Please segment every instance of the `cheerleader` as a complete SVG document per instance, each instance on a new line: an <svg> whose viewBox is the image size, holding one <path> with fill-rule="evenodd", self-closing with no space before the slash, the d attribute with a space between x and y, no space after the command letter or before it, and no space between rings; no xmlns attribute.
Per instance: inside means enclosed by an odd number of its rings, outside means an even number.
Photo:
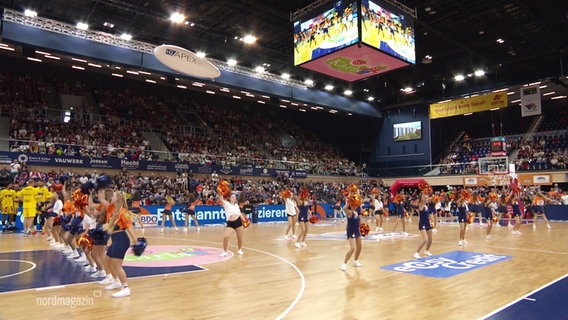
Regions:
<svg viewBox="0 0 568 320"><path fill-rule="evenodd" d="M465 235L466 227L468 218L467 215L468 208L466 204L466 201L465 197L460 196L457 201L458 222L459 224L460 230L458 246L462 246L466 244Z"/></svg>
<svg viewBox="0 0 568 320"><path fill-rule="evenodd" d="M126 198L122 191L114 191L110 204L104 197L104 193L99 192L100 197L99 200L107 210L106 215L107 222L103 229L111 233L111 244L108 248L106 254L109 259L109 266L110 272L114 277L113 282L104 288L107 290L122 289L111 296L117 298L130 296L130 290L127 283L127 276L122 266L125 255L130 246L136 244L136 239L132 230L132 224L133 214L129 211Z"/></svg>
<svg viewBox="0 0 568 320"><path fill-rule="evenodd" d="M486 239L487 240L491 240L492 236L491 237L491 232L493 224L493 216L498 217L498 206L496 200L496 195L492 195L490 194L487 198L486 202L485 203L485 217L487 222Z"/></svg>
<svg viewBox="0 0 568 320"><path fill-rule="evenodd" d="M420 196L419 205L419 222L418 229L423 239L413 256L414 258L419 259L421 258L420 252L424 246L426 246L424 252L425 256L433 256L429 251L432 243L432 232L433 228L430 223L431 215L431 210L429 207L428 203L431 203L431 200L423 191Z"/></svg>
<svg viewBox="0 0 568 320"><path fill-rule="evenodd" d="M202 205L202 201L198 199L196 201L194 194L190 193L188 197L188 205L186 209L184 209L185 215L185 226L183 230L184 232L188 232L189 220L190 215L197 229L197 231L200 231L199 223L196 217L195 210L195 206Z"/></svg>
<svg viewBox="0 0 568 320"><path fill-rule="evenodd" d="M536 221L539 216L542 216L544 220L546 223L547 229L551 229L551 227L546 216L544 206L547 200L549 202L553 201L552 199L546 196L539 190L538 189L532 201L533 223L532 227L534 231L536 228Z"/></svg>
<svg viewBox="0 0 568 320"><path fill-rule="evenodd" d="M375 232L378 232L383 231L383 213L384 207L383 203L380 198L380 195L377 195L373 194L372 199L375 209L375 219L376 225Z"/></svg>
<svg viewBox="0 0 568 320"><path fill-rule="evenodd" d="M297 237L295 233L296 216L299 211L296 203L293 198L293 194L288 190L283 190L281 195L284 200L285 204L285 209L287 216L288 220L288 224L285 233L285 239L291 239L288 235L291 229L292 238L295 240Z"/></svg>
<svg viewBox="0 0 568 320"><path fill-rule="evenodd" d="M114 278L113 277L110 270L110 258L106 257L105 249L110 238L110 233L103 228L104 224L106 224L106 217L107 209L113 210L114 210L114 205L110 204L108 208L106 208L99 200L99 204L95 204L93 200L93 196L92 193L89 197L89 206L94 214L93 215L95 219L95 227L91 234L94 241L91 252L97 271L90 275L91 278L105 278L98 283L100 284L107 285L111 284ZM102 199L111 199L113 195L112 190L107 189L103 191Z"/></svg>
<svg viewBox="0 0 568 320"><path fill-rule="evenodd" d="M519 235L523 234L520 231L520 227L522 223L522 213L520 209L520 205L518 201L517 195L513 192L511 192L511 193L508 200L508 205L511 205L513 213L513 218L515 222L512 233L514 235Z"/></svg>
<svg viewBox="0 0 568 320"><path fill-rule="evenodd" d="M141 209L140 210L141 196L139 192L136 189L132 195L132 198L131 205L129 210L133 213L136 221L141 229L142 232L144 232L144 227L140 217Z"/></svg>
<svg viewBox="0 0 568 320"><path fill-rule="evenodd" d="M360 267L363 265L358 261L362 250L362 239L360 231L360 218L361 214L360 201L357 204L358 194L354 194L350 196L343 209L347 217L347 225L346 229L347 239L350 247L345 256L343 264L341 266L342 271L347 271L347 263L353 254L354 252L354 258L353 265L356 267Z"/></svg>
<svg viewBox="0 0 568 320"><path fill-rule="evenodd" d="M337 217L339 214L339 219L342 224L344 221L344 215L341 208L341 200L337 200L333 208L334 212L334 219L333 223L337 223L338 220Z"/></svg>
<svg viewBox="0 0 568 320"><path fill-rule="evenodd" d="M297 206L299 210L298 217L299 227L300 231L295 246L297 248L306 247L305 239L307 235L309 223L309 215L312 213L309 209L309 204L307 198L307 194L305 197L301 195L302 196L298 197Z"/></svg>
<svg viewBox="0 0 568 320"><path fill-rule="evenodd" d="M226 257L228 253L229 238L234 231L236 233L238 250L237 251L238 255L243 255L244 253L242 249L243 235L242 213L241 212L238 204L237 199L235 194L231 194L228 201L226 201L222 194L220 194L219 201L221 205L225 210L226 226L224 233L223 242L223 253L219 256Z"/></svg>
<svg viewBox="0 0 568 320"><path fill-rule="evenodd" d="M500 196L499 196L497 204L497 217L498 215L497 222L497 226L499 227L501 226L500 222L501 218L505 215L507 215L507 226L511 225L510 224L510 216L507 209L507 198L505 193L504 190Z"/></svg>
<svg viewBox="0 0 568 320"><path fill-rule="evenodd" d="M178 229L175 220L173 217L172 210L172 206L175 204L175 200L170 196L172 195L167 194L165 198L166 203L164 208L162 212L161 232L164 232L164 228L166 217L168 218L174 227L177 232Z"/></svg>
<svg viewBox="0 0 568 320"><path fill-rule="evenodd" d="M52 202L52 206L47 209L48 217L45 224L48 235L48 241L50 241L50 246L57 248L55 249L64 247L62 239L60 239L60 217L62 213L63 205L63 201L64 197L62 191L57 191L53 193ZM56 219L57 218L58 222L56 225Z"/></svg>
<svg viewBox="0 0 568 320"><path fill-rule="evenodd" d="M397 217L397 221L393 229L393 233L395 231L399 223L399 221L402 225L403 236L407 236L408 234L406 231L406 219L405 212L403 204L404 200L404 196L401 194L397 194L395 197L394 201L393 201L395 209L395 213Z"/></svg>

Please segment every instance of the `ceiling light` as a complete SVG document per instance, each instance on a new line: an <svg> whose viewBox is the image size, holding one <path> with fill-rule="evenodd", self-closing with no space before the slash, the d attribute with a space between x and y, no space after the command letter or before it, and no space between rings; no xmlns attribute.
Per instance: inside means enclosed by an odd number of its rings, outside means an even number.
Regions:
<svg viewBox="0 0 568 320"><path fill-rule="evenodd" d="M541 95L546 96L551 95L557 93L555 91L551 91L551 92L544 93Z"/></svg>
<svg viewBox="0 0 568 320"><path fill-rule="evenodd" d="M193 23L190 23L191 28L192 27L195 26L195 23L191 22Z"/></svg>
<svg viewBox="0 0 568 320"><path fill-rule="evenodd" d="M411 87L406 87L399 90L403 91L401 92L410 93L414 91L415 90Z"/></svg>
<svg viewBox="0 0 568 320"><path fill-rule="evenodd" d="M330 85L326 85L325 88L325 90L330 91L334 89L334 86L329 84Z"/></svg>
<svg viewBox="0 0 568 320"><path fill-rule="evenodd" d="M185 25L189 25L189 21L186 20L184 23Z"/></svg>
<svg viewBox="0 0 568 320"><path fill-rule="evenodd" d="M181 23L185 21L185 16L182 14L178 12L174 12L170 17L170 21L174 23Z"/></svg>
<svg viewBox="0 0 568 320"><path fill-rule="evenodd" d="M77 23L76 28L82 30L87 30L89 28L88 24L82 22L78 22L80 23Z"/></svg>
<svg viewBox="0 0 568 320"><path fill-rule="evenodd" d="M463 81L465 78L465 76L463 75L456 75L454 78L455 81Z"/></svg>
<svg viewBox="0 0 568 320"><path fill-rule="evenodd" d="M307 85L312 86L314 83L314 81L310 79L307 79L303 82Z"/></svg>
<svg viewBox="0 0 568 320"><path fill-rule="evenodd" d="M485 75L485 74L484 70L476 70L474 73L475 76L479 77Z"/></svg>
<svg viewBox="0 0 568 320"><path fill-rule="evenodd" d="M29 57L27 57L27 61L28 60L36 62L42 62L42 60L37 58Z"/></svg>
<svg viewBox="0 0 568 320"><path fill-rule="evenodd" d="M375 100L376 99L372 96L369 96L367 99L367 101L371 102Z"/></svg>
<svg viewBox="0 0 568 320"><path fill-rule="evenodd" d="M263 73L265 72L265 68L261 66L257 66L255 69L256 72L259 73Z"/></svg>
<svg viewBox="0 0 568 320"><path fill-rule="evenodd" d="M505 42L505 40L501 38L498 38L496 41L496 42L501 44Z"/></svg>
<svg viewBox="0 0 568 320"><path fill-rule="evenodd" d="M246 35L242 40L243 42L247 44L251 44L255 43L257 39L256 38L255 36L251 35Z"/></svg>
<svg viewBox="0 0 568 320"><path fill-rule="evenodd" d="M114 29L114 24L108 22L104 22L103 25L104 26L112 29L113 27Z"/></svg>
<svg viewBox="0 0 568 320"><path fill-rule="evenodd" d="M126 33L122 33L124 34L121 34L120 38L123 40L124 40L128 41L132 39L132 35Z"/></svg>
<svg viewBox="0 0 568 320"><path fill-rule="evenodd" d="M347 97L348 96L352 95L353 91L349 89L348 89L344 91L344 93Z"/></svg>
<svg viewBox="0 0 568 320"><path fill-rule="evenodd" d="M287 73L284 73L280 76L284 79L290 79L291 75Z"/></svg>
<svg viewBox="0 0 568 320"><path fill-rule="evenodd" d="M231 66L235 66L237 65L237 61L234 59L229 59L227 62L228 65Z"/></svg>
<svg viewBox="0 0 568 320"><path fill-rule="evenodd" d="M562 96L557 96L551 97L551 100L564 99L568 97L565 95L560 95Z"/></svg>
<svg viewBox="0 0 568 320"><path fill-rule="evenodd" d="M24 15L28 17L35 17L37 16L37 12L33 10L26 9L24 12Z"/></svg>
<svg viewBox="0 0 568 320"><path fill-rule="evenodd" d="M196 56L200 58L204 58L206 57L206 53L201 51L198 51L196 54Z"/></svg>

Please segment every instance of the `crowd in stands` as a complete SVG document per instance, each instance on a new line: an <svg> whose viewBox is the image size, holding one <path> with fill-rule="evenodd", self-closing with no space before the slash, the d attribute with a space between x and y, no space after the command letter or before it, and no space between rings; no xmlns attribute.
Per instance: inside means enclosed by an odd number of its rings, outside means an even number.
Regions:
<svg viewBox="0 0 568 320"><path fill-rule="evenodd" d="M520 144L517 158L515 162L517 170L521 171L532 170L565 170L568 162L568 146L564 132L559 134L553 134L549 135L545 134L537 135L531 140L524 141Z"/></svg>

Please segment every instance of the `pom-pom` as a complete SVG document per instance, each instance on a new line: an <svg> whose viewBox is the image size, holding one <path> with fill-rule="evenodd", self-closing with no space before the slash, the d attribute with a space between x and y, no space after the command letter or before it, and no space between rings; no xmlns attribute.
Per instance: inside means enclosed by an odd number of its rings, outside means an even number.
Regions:
<svg viewBox="0 0 568 320"><path fill-rule="evenodd" d="M229 197L231 192L229 182L225 180L223 180L219 182L217 189L218 194L222 195L223 198L227 198Z"/></svg>
<svg viewBox="0 0 568 320"><path fill-rule="evenodd" d="M492 217L492 221L495 223L499 222L499 218L498 215L493 214Z"/></svg>
<svg viewBox="0 0 568 320"><path fill-rule="evenodd" d="M248 228L246 227L250 226L250 220L246 215L242 215L242 224L244 228Z"/></svg>
<svg viewBox="0 0 568 320"><path fill-rule="evenodd" d="M363 215L361 216L368 216L369 215L369 211L367 210L363 210L361 214Z"/></svg>
<svg viewBox="0 0 568 320"><path fill-rule="evenodd" d="M92 250L93 244L94 244L94 240L86 234L82 234L77 240L77 244L82 248L85 250Z"/></svg>
<svg viewBox="0 0 568 320"><path fill-rule="evenodd" d="M460 197L462 200L466 200L467 201L471 199L471 194L467 189L463 189L460 193Z"/></svg>
<svg viewBox="0 0 568 320"><path fill-rule="evenodd" d="M348 188L349 192L354 193L358 191L358 186L355 184L350 184Z"/></svg>
<svg viewBox="0 0 568 320"><path fill-rule="evenodd" d="M475 217L473 213L474 212L468 212L467 215L467 224L469 224L473 223Z"/></svg>
<svg viewBox="0 0 568 320"><path fill-rule="evenodd" d="M88 196L80 189L78 189L73 192L72 197L74 202L74 206L77 208L81 208L85 207L88 203Z"/></svg>
<svg viewBox="0 0 568 320"><path fill-rule="evenodd" d="M363 237L369 234L370 230L370 229L369 225L365 223L361 223L360 226L360 232Z"/></svg>
<svg viewBox="0 0 568 320"><path fill-rule="evenodd" d="M432 195L431 201L434 203L436 203L440 201L440 197L438 195L434 195L433 197Z"/></svg>
<svg viewBox="0 0 568 320"><path fill-rule="evenodd" d="M132 247L133 254L137 256L141 256L145 250L147 246L147 240L143 237L139 237L137 240L136 245L135 243Z"/></svg>
<svg viewBox="0 0 568 320"><path fill-rule="evenodd" d="M375 195L377 195L379 193L379 189L375 187L375 188L372 189L372 193Z"/></svg>
<svg viewBox="0 0 568 320"><path fill-rule="evenodd" d="M362 200L359 194L353 194L348 198L347 202L350 208L356 208L361 206L362 202Z"/></svg>
<svg viewBox="0 0 568 320"><path fill-rule="evenodd" d="M423 193L428 195L432 194L433 191L431 186L426 182L420 182L418 185L418 187Z"/></svg>
<svg viewBox="0 0 568 320"><path fill-rule="evenodd" d="M404 200L404 196L401 194L396 194L393 200L394 202L399 204L403 202Z"/></svg>
<svg viewBox="0 0 568 320"><path fill-rule="evenodd" d="M103 189L108 187L109 186L113 183L113 181L110 176L106 175L107 174L103 174L96 178L96 184L99 189Z"/></svg>
<svg viewBox="0 0 568 320"><path fill-rule="evenodd" d="M308 199L309 195L309 190L307 188L303 188L300 192L299 197L302 199Z"/></svg>
<svg viewBox="0 0 568 320"><path fill-rule="evenodd" d="M61 216L57 215L59 216L54 217L53 224L55 226L61 225Z"/></svg>
<svg viewBox="0 0 568 320"><path fill-rule="evenodd" d="M488 196L491 201L494 202L498 199L498 197L497 193L493 192L490 192Z"/></svg>
<svg viewBox="0 0 568 320"><path fill-rule="evenodd" d="M319 217L317 215L313 214L311 216L310 214L309 221L310 223L314 224L318 222L319 221Z"/></svg>
<svg viewBox="0 0 568 320"><path fill-rule="evenodd" d="M52 187L53 191L62 191L63 189L63 185L60 183L54 183Z"/></svg>
<svg viewBox="0 0 568 320"><path fill-rule="evenodd" d="M291 193L290 190L286 189L287 190L282 190L280 194L283 199L286 199L291 197Z"/></svg>
<svg viewBox="0 0 568 320"><path fill-rule="evenodd" d="M95 185L92 181L88 181L82 184L79 190L84 194L90 194L91 190L94 190L96 186Z"/></svg>

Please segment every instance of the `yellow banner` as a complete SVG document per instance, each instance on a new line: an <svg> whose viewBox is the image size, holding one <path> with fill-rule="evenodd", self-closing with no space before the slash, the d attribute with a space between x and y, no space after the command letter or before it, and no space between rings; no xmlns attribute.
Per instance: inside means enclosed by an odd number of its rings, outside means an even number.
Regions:
<svg viewBox="0 0 568 320"><path fill-rule="evenodd" d="M430 104L430 119L434 119L455 116L470 113L490 110L496 108L502 108L508 106L508 101L506 91L477 96L475 97L458 99L440 103Z"/></svg>

